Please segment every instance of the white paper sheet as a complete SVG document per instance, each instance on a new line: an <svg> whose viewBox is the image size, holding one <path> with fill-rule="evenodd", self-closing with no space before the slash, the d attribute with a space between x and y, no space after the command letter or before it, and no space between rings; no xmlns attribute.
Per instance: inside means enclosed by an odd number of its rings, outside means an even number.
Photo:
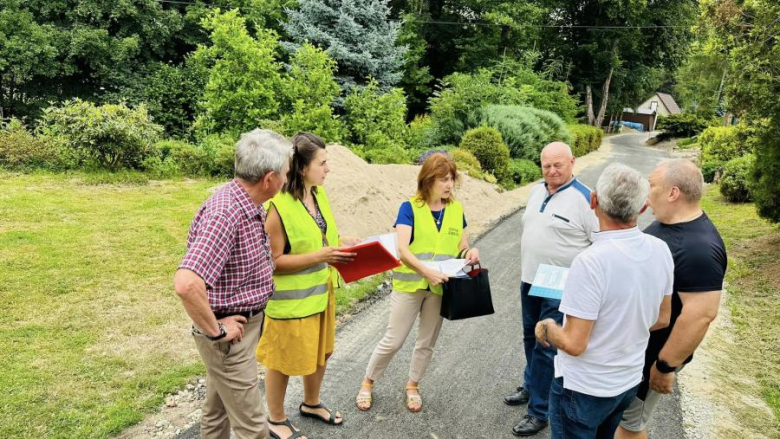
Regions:
<svg viewBox="0 0 780 439"><path fill-rule="evenodd" d="M428 267L441 272L449 277L469 277L463 270L467 265L466 259L450 259L443 261L422 261L422 263Z"/></svg>
<svg viewBox="0 0 780 439"><path fill-rule="evenodd" d="M399 258L397 247L397 237L396 233L390 233L386 234L380 235L370 237L363 240L360 244L378 241L381 245L387 249L387 251L397 259Z"/></svg>

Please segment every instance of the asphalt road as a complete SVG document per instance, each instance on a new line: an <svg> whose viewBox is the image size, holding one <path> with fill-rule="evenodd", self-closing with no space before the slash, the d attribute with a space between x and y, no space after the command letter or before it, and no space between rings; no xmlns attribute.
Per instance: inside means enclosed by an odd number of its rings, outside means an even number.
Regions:
<svg viewBox="0 0 780 439"><path fill-rule="evenodd" d="M424 403L423 412L415 414L408 412L404 405L404 391L415 334L414 330L383 376L375 385L373 407L368 413L357 410L354 400L373 349L384 333L389 313L389 299L385 297L341 327L337 332L335 352L329 363L322 390L322 401L331 408L341 410L345 419L344 426L329 426L299 415L296 409L302 400L301 378L292 378L287 395L287 414L294 424L311 438L369 438L373 439L408 438L512 438L511 427L525 414L526 408L503 405L502 398L520 384L524 362L520 302L519 298L521 211L508 218L474 244L481 250L483 264L490 272L495 315L455 322L445 320L432 362L420 388ZM612 139L612 149L608 158L577 176L592 188L605 166L616 161L629 165L646 175L668 154L664 151L643 146L648 134L628 134ZM658 438L683 438L680 399L676 396L665 399L650 428L651 436ZM640 218L640 228L652 222L652 215L648 212ZM186 432L182 437L197 437L197 427ZM549 429L545 429L537 438L549 438Z"/></svg>

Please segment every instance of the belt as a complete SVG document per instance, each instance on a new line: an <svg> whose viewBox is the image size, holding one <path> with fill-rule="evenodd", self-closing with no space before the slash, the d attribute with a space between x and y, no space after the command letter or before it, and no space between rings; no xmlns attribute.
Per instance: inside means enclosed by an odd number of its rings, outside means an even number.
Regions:
<svg viewBox="0 0 780 439"><path fill-rule="evenodd" d="M234 316L239 315L244 317L248 319L259 314L263 312L263 309L259 309L255 310L235 312L214 312L216 319L219 320L230 316Z"/></svg>

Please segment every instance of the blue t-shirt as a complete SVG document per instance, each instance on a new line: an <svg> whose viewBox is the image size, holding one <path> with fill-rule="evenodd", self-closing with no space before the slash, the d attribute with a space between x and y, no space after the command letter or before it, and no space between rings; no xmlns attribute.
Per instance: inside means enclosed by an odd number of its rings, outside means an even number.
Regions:
<svg viewBox="0 0 780 439"><path fill-rule="evenodd" d="M410 241L410 245L414 239L414 213L410 201L406 201L401 204L396 222L394 223L393 228L400 224L412 227L412 232ZM434 220L443 219L445 208L441 210L437 211L431 211ZM467 228L467 224L464 212L463 219L463 228ZM441 221L435 221L439 231L441 228Z"/></svg>

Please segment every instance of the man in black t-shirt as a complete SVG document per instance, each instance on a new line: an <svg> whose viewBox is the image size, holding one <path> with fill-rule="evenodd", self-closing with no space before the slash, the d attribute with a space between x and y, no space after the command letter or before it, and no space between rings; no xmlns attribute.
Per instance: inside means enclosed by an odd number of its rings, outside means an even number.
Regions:
<svg viewBox="0 0 780 439"><path fill-rule="evenodd" d="M666 242L671 251L675 265L671 321L669 327L652 332L645 355L644 377L635 400L625 412L615 438L647 438L646 428L655 407L663 394L672 393L675 373L693 359L693 353L703 339L710 324L717 316L727 262L725 246L717 230L700 206L703 184L702 174L694 164L687 160L671 160L661 164L649 175L650 189L649 202L657 220L643 231Z"/></svg>

